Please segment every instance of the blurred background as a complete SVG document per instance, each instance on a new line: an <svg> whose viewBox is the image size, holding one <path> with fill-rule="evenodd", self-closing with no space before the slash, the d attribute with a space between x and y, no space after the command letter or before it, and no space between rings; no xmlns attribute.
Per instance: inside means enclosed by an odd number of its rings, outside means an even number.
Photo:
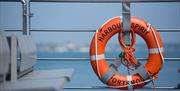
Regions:
<svg viewBox="0 0 180 91"><path fill-rule="evenodd" d="M122 10L121 3L36 3L32 2L31 5L31 13L34 15L31 19L31 29L65 30L95 30L101 27L102 24L108 20L113 17L122 15ZM78 58L89 58L89 46L91 42L94 32L30 32L37 44L38 50L38 57L43 58ZM180 5L179 1L174 3L131 3L131 15L138 17L149 22L150 24L158 29L180 29ZM42 60L38 62L35 68L36 70L72 67L75 68L75 73L72 81L68 86L90 86L103 85L95 75L88 60L74 60L70 61L62 60L54 60L52 61L48 60L42 61ZM22 29L22 7L20 2L0 2L0 30L13 29ZM180 68L180 60L176 61L170 61L166 61L164 69L160 73L159 79L156 82L157 85L162 86L177 86L180 82L180 74L177 72ZM180 57L180 32L159 32L164 44L165 53L165 57L174 58ZM113 57L117 57L121 50L118 42L117 35L109 41L106 50L106 56L111 58ZM136 57L147 57L148 53L145 42L139 37L136 40ZM7 35L15 34L18 35L22 35L22 32L8 32ZM126 74L126 68L121 68L124 72Z"/></svg>

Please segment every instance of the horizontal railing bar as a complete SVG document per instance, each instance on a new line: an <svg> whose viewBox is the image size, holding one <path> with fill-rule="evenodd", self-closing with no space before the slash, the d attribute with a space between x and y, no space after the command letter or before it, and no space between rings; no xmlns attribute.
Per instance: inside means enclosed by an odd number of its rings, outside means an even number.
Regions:
<svg viewBox="0 0 180 91"><path fill-rule="evenodd" d="M77 30L79 29L67 29L69 30L65 29L64 30L62 29L33 29L29 31L34 32L94 32L97 30L92 30L94 29L91 30L83 29ZM180 29L157 29L158 32L180 32ZM12 32L20 32L23 30L9 29L5 29L5 31Z"/></svg>
<svg viewBox="0 0 180 91"><path fill-rule="evenodd" d="M107 86L89 86L85 87L79 86L75 86L77 87L64 87L64 89L113 89ZM155 88L158 89L180 89L179 87L169 86L156 86ZM155 87L146 86L146 87L141 88L143 89L155 89L153 88Z"/></svg>
<svg viewBox="0 0 180 91"><path fill-rule="evenodd" d="M157 29L158 32L180 32L180 29Z"/></svg>
<svg viewBox="0 0 180 91"><path fill-rule="evenodd" d="M77 3L121 3L124 1L122 0L31 0L31 2L62 2ZM180 2L179 0L128 0L133 3L148 2Z"/></svg>
<svg viewBox="0 0 180 91"><path fill-rule="evenodd" d="M47 60L60 61L61 60L66 61L70 61L75 60L80 61L84 60L82 61L86 60L90 60L90 58L74 58L70 57L72 58L64 57L66 58L37 58L37 60L44 60L42 61ZM180 58L164 58L166 62L167 61L180 61ZM106 58L107 61L111 61L116 59L120 59L118 58ZM140 61L145 61L148 59L146 58L136 58ZM20 59L19 57L18 59Z"/></svg>
<svg viewBox="0 0 180 91"><path fill-rule="evenodd" d="M124 1L122 0L29 0L32 2L54 2L69 3L121 3ZM180 2L179 0L128 0L132 3L149 3L156 2L154 3L159 2ZM0 0L0 2L20 2L20 0Z"/></svg>
<svg viewBox="0 0 180 91"><path fill-rule="evenodd" d="M37 29L39 30L34 29L29 31L34 32L95 32L97 30L66 30L54 29L50 30L52 29ZM5 31L10 32L21 32L23 30L16 30L12 29L14 30L10 29L6 29Z"/></svg>

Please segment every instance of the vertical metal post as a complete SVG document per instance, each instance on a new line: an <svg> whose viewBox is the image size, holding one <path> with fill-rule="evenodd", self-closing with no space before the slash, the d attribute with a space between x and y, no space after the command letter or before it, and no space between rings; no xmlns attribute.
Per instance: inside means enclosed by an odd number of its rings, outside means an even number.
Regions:
<svg viewBox="0 0 180 91"><path fill-rule="evenodd" d="M31 5L30 0L28 0L28 25L29 33L27 34L31 35L31 17L33 17L33 14L31 12L31 8L30 3Z"/></svg>
<svg viewBox="0 0 180 91"><path fill-rule="evenodd" d="M11 82L13 82L17 81L17 40L16 36L12 35L10 39L11 41L11 68L10 66L11 70Z"/></svg>
<svg viewBox="0 0 180 91"><path fill-rule="evenodd" d="M123 33L123 37L126 45L129 46L131 42L130 29L131 22L130 21L131 16L130 11L130 0L123 0L122 3L122 12L123 20L122 18L123 22L123 28L126 32Z"/></svg>
<svg viewBox="0 0 180 91"><path fill-rule="evenodd" d="M23 11L22 9L23 13L23 16L22 14L23 18L22 21L23 19L22 23L23 21L23 26L22 24L23 28L22 32L23 30L23 35L30 35L30 1L28 0L21 0Z"/></svg>

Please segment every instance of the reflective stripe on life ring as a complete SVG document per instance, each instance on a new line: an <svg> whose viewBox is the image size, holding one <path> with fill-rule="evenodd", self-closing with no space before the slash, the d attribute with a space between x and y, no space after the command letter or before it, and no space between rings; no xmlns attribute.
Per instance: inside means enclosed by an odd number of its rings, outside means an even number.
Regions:
<svg viewBox="0 0 180 91"><path fill-rule="evenodd" d="M141 66L137 68L137 73L132 75L126 75L118 74L113 70L111 68L106 62L105 53L105 47L109 39L123 29L121 28L122 24L122 21L120 17L114 17L105 23L98 31L93 38L91 42L90 49L90 54L91 64L94 71L101 81L111 87L123 87L118 89L126 89L131 88L135 89L137 88L141 88L147 83L143 81L150 79L148 72L149 73L153 76L156 75L161 69L163 65L163 59L160 55L160 53L163 53L163 44L159 35L155 29L154 27L149 28L149 23L147 23L147 22L135 17L131 17L131 30L132 30L137 34L144 39L147 45L149 52L147 63L143 67L141 64ZM153 29L155 33L155 35L157 38L157 42L153 34ZM159 48L158 46L156 42L160 43L159 44ZM97 50L96 47L96 42L97 44ZM132 85L131 87L129 86Z"/></svg>

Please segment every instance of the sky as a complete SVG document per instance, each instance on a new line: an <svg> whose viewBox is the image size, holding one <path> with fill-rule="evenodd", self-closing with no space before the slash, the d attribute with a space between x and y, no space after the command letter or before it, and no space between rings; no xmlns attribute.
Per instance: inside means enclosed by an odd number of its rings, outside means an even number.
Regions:
<svg viewBox="0 0 180 91"><path fill-rule="evenodd" d="M105 22L109 19L116 16L121 16L122 14L122 10L121 3L33 3L35 2L31 3L31 13L33 13L33 17L31 19L31 29L76 29L74 30L81 29L89 30L93 29L93 30L97 29ZM157 28L180 28L180 2L175 2L177 3L135 3L131 4L131 15L134 16L141 18L147 21L152 25ZM56 33L34 32L32 35L38 44L39 43L50 43L61 44L69 42L74 42L79 44L80 45L85 45L89 44L94 33ZM12 3L8 2L0 2L0 30L9 29L13 28L14 29L22 29L22 8L21 3L15 2ZM160 33L160 34L162 38L165 43L176 43L180 44L180 33ZM141 39L137 39L138 43L142 43L143 41ZM117 41L117 38L114 38L113 41Z"/></svg>

